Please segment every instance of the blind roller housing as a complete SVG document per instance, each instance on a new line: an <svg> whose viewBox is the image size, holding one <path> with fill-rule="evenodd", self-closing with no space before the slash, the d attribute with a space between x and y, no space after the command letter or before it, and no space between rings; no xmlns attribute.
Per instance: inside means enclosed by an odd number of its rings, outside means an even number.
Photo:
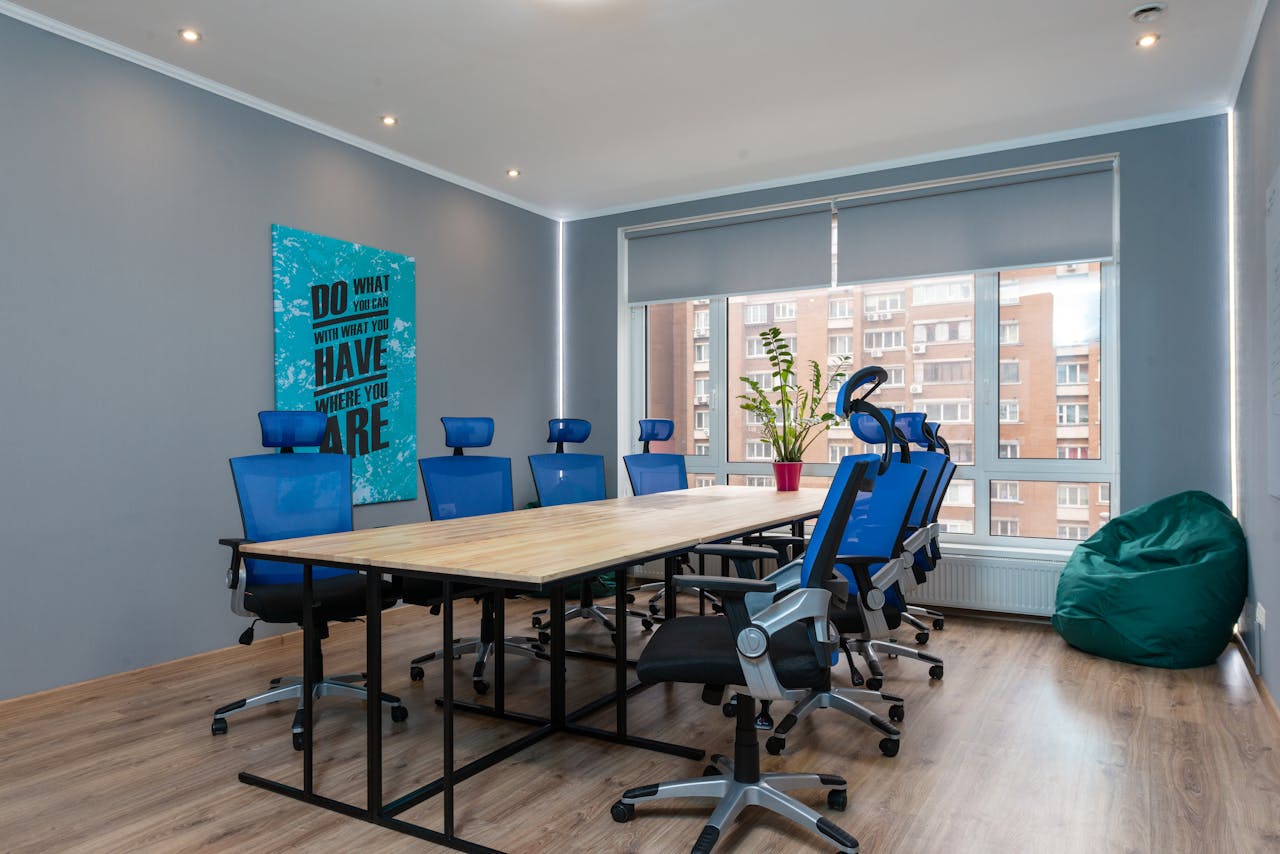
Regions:
<svg viewBox="0 0 1280 854"><path fill-rule="evenodd" d="M627 297L629 302L647 302L830 285L832 253L831 212L826 205L820 209L678 230L661 230L627 236Z"/></svg>
<svg viewBox="0 0 1280 854"><path fill-rule="evenodd" d="M911 278L948 273L1110 257L1113 253L1113 171L1109 164L1082 173L973 188L959 188L904 198L870 199L838 210L839 282L850 283Z"/></svg>

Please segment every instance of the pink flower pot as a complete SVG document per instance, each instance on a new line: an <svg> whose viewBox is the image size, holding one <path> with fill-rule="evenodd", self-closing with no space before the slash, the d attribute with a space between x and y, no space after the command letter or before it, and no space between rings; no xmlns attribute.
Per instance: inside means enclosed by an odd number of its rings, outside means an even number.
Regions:
<svg viewBox="0 0 1280 854"><path fill-rule="evenodd" d="M803 462L772 462L774 472L777 491L798 491Z"/></svg>

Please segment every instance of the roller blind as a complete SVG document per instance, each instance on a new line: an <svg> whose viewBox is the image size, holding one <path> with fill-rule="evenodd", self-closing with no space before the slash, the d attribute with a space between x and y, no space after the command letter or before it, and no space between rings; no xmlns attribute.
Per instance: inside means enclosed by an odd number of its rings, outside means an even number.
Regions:
<svg viewBox="0 0 1280 854"><path fill-rule="evenodd" d="M1110 257L1113 253L1113 170L1109 162L1008 180L852 201L838 206L838 277L841 284L908 278L947 273Z"/></svg>
<svg viewBox="0 0 1280 854"><path fill-rule="evenodd" d="M680 227L634 232L627 235L627 297L629 302L647 302L830 285L832 257L831 212L828 204L822 206Z"/></svg>

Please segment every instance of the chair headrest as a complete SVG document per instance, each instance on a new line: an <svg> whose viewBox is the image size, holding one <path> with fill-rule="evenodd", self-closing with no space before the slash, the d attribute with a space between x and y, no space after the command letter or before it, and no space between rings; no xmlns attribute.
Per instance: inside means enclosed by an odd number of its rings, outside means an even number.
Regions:
<svg viewBox="0 0 1280 854"><path fill-rule="evenodd" d="M894 420L894 425L906 438L911 443L923 447L927 447L933 444L926 430L924 413L914 412L898 413Z"/></svg>
<svg viewBox="0 0 1280 854"><path fill-rule="evenodd" d="M446 446L455 449L488 447L494 438L495 424L492 417L441 417L441 421L444 427Z"/></svg>
<svg viewBox="0 0 1280 854"><path fill-rule="evenodd" d="M883 367L873 365L862 368L842 384L837 394L837 415L847 417L851 408L849 404L852 399L856 397L864 400L888 379L887 371Z"/></svg>
<svg viewBox="0 0 1280 854"><path fill-rule="evenodd" d="M317 411L260 411L259 415L263 447L272 448L320 447L323 443L328 417L325 413Z"/></svg>
<svg viewBox="0 0 1280 854"><path fill-rule="evenodd" d="M655 442L668 441L674 434L674 422L670 419L640 419L639 423L640 427L639 442Z"/></svg>
<svg viewBox="0 0 1280 854"><path fill-rule="evenodd" d="M886 442L884 427L872 416L867 414L851 415L849 423L852 432L865 443L872 444L881 444ZM894 424L896 416L894 410L883 407L879 409L889 424Z"/></svg>
<svg viewBox="0 0 1280 854"><path fill-rule="evenodd" d="M591 423L583 419L550 419L549 424L549 437L547 441L559 445L563 443L584 443L590 435L591 429Z"/></svg>

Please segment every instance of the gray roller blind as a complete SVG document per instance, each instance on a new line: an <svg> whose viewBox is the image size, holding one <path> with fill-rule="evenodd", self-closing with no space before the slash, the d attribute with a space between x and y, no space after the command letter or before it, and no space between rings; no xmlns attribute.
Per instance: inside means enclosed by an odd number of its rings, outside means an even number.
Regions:
<svg viewBox="0 0 1280 854"><path fill-rule="evenodd" d="M627 299L634 303L830 285L831 279L831 214L829 206L824 206L711 223L630 233L627 240Z"/></svg>
<svg viewBox="0 0 1280 854"><path fill-rule="evenodd" d="M938 274L1110 257L1113 252L1113 174L1110 162L1045 174L1009 180L849 202L838 210L839 282L850 283L909 278Z"/></svg>

